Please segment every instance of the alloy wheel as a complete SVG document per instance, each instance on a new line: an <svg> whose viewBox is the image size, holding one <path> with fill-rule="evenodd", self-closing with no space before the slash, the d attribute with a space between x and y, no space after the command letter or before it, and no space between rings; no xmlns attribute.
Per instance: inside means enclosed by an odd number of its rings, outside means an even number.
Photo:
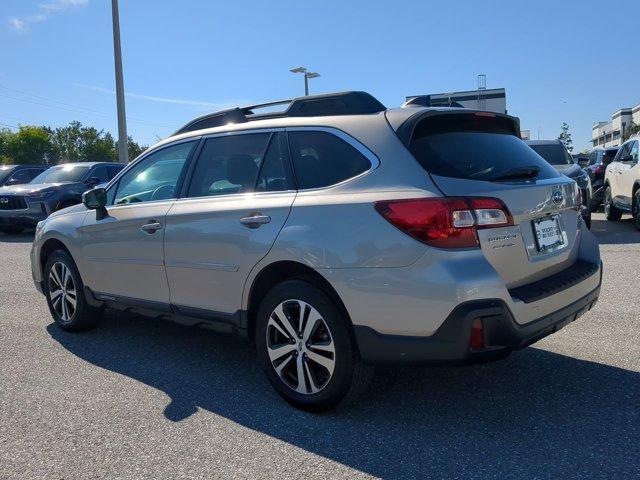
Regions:
<svg viewBox="0 0 640 480"><path fill-rule="evenodd" d="M300 300L292 299L280 303L273 311L269 318L266 331L266 339L268 355L272 365L279 377L288 387L301 394L309 395L317 393L324 389L330 381L334 371L336 358L335 346L331 332L326 322L315 308L309 304Z"/></svg>
<svg viewBox="0 0 640 480"><path fill-rule="evenodd" d="M50 269L48 281L49 295L52 307L61 320L66 323L72 320L76 311L77 295L75 283L68 267L63 262L55 262Z"/></svg>

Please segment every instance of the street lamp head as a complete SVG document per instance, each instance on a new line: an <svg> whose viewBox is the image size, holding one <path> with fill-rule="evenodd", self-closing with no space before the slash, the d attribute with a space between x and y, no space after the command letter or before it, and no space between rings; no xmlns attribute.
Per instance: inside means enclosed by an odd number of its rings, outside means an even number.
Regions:
<svg viewBox="0 0 640 480"><path fill-rule="evenodd" d="M305 74L307 78L315 78L320 77L320 74L316 72L308 72Z"/></svg>
<svg viewBox="0 0 640 480"><path fill-rule="evenodd" d="M290 72L293 73L306 73L307 71L308 70L304 67L297 67L290 69Z"/></svg>

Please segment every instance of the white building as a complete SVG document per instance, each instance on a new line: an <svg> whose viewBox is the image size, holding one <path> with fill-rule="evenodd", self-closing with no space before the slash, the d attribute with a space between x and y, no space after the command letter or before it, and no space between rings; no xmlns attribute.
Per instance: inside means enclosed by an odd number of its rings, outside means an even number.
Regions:
<svg viewBox="0 0 640 480"><path fill-rule="evenodd" d="M609 147L621 145L623 136L628 128L633 124L640 125L640 103L634 107L630 108L621 108L613 114L610 122L598 122L593 125L592 130L592 141L593 147Z"/></svg>

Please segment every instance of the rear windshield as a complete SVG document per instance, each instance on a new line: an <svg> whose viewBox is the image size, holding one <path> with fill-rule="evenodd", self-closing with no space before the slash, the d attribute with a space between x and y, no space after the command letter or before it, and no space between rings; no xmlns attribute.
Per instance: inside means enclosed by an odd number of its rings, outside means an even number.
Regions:
<svg viewBox="0 0 640 480"><path fill-rule="evenodd" d="M559 144L534 144L529 146L534 150L548 162L552 165L566 165L574 163L572 158L563 146Z"/></svg>
<svg viewBox="0 0 640 480"><path fill-rule="evenodd" d="M424 136L417 127L409 145L410 151L425 170L434 175L481 181L491 181L492 179L515 169L529 167L539 168L538 179L553 178L559 176L558 172L547 164L543 159L526 145L522 140L511 133L504 132L501 128L495 129L487 128L488 131L449 131L433 133L434 129L423 129Z"/></svg>

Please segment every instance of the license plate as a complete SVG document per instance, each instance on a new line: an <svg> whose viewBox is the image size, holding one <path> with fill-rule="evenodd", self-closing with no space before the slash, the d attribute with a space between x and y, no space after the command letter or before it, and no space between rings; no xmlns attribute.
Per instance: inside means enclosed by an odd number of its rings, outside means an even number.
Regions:
<svg viewBox="0 0 640 480"><path fill-rule="evenodd" d="M547 251L564 244L564 237L562 233L558 216L554 215L543 219L534 220L533 225L537 243L538 251L543 252Z"/></svg>

